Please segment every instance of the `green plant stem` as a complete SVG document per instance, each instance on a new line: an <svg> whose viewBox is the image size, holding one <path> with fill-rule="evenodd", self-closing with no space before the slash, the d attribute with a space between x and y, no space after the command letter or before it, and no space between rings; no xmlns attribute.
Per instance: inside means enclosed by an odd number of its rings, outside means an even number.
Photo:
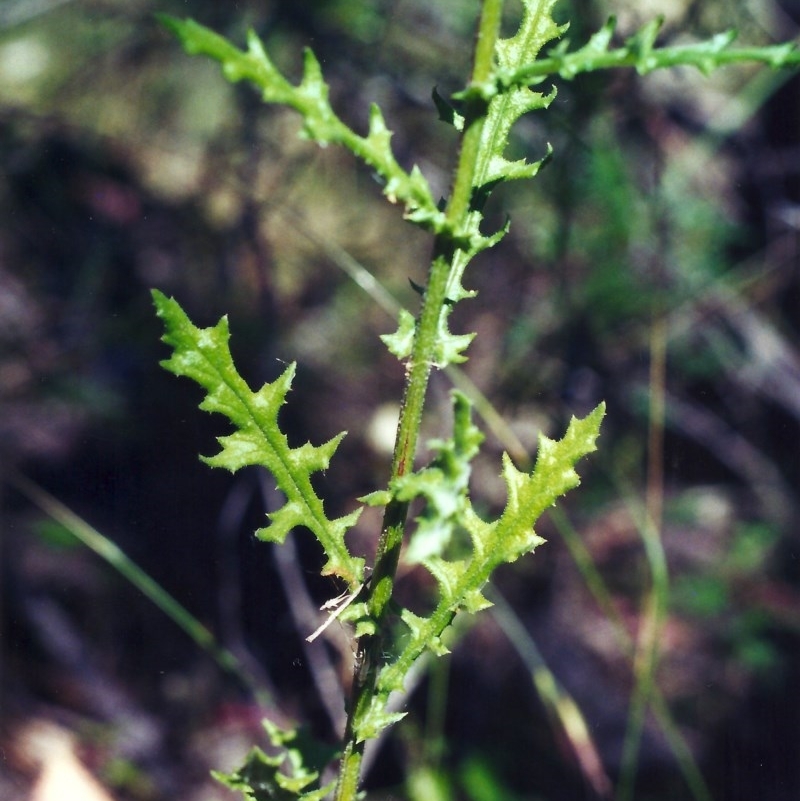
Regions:
<svg viewBox="0 0 800 801"><path fill-rule="evenodd" d="M452 232L464 230L470 213L475 172L480 154L480 145L486 110L486 101L473 100L470 121L464 132L451 195L445 211L449 225L446 233L437 236L426 289L416 326L414 343L407 369L406 381L393 455L390 484L413 469L423 408L438 338L438 323L446 302L449 280L458 251L452 240ZM375 694L386 639L389 635L385 621L387 607L391 597L408 514L408 503L394 498L387 504L377 550L367 603L368 613L376 628L375 633L361 638L345 732L345 742L335 797L336 801L356 801L365 741L358 739L357 720ZM479 85L489 80L493 66L493 55L499 31L503 0L484 0L476 40L472 84Z"/></svg>
<svg viewBox="0 0 800 801"><path fill-rule="evenodd" d="M316 233L302 214L288 206L283 206L276 211L293 223L293 230L314 244L382 309L396 321L402 306L375 276L349 252L329 239ZM532 468L527 450L510 425L468 375L458 365L450 364L443 369L453 386L465 393L469 398L477 415L481 417L486 427L497 439L516 464Z"/></svg>
<svg viewBox="0 0 800 801"><path fill-rule="evenodd" d="M791 43L767 46L747 47L723 50L710 54L704 42L698 44L656 48L647 51L644 56L635 49L623 48L601 52L582 49L574 52L552 55L524 66L505 78L504 85L511 86L532 84L548 76L557 74L568 80L582 73L602 70L634 67L642 75L654 70L680 66L693 66L704 72L739 63L763 63L773 68L790 67L800 64L800 51Z"/></svg>

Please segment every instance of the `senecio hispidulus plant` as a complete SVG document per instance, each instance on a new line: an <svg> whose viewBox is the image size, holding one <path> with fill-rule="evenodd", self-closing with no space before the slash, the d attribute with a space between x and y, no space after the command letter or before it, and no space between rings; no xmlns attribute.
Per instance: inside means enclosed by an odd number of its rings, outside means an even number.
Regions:
<svg viewBox="0 0 800 801"><path fill-rule="evenodd" d="M798 64L800 56L794 45L733 49L734 32L723 33L705 42L673 47L655 47L660 21L651 22L617 48L611 46L615 28L613 18L582 47L573 50L551 13L556 0L523 0L519 28L511 38L499 38L503 0L483 0L474 47L472 75L464 89L447 100L434 92L433 99L440 118L460 131L460 147L449 196L438 203L420 169L404 170L393 155L390 133L378 106L371 106L367 135L360 135L341 120L330 105L328 88L313 52L306 49L302 80L295 86L275 66L257 35L250 31L246 52L194 21L160 17L190 54L203 54L220 62L226 79L253 83L265 102L290 106L302 115L304 136L321 145L342 144L380 176L387 200L403 206L405 219L433 235L432 255L419 312L401 311L397 332L382 337L388 349L405 364L406 381L387 488L360 499L360 504L384 507L383 522L369 578L364 558L349 551L345 537L362 510L330 520L310 477L327 468L344 433L323 444L291 447L278 419L297 367L290 365L278 379L253 392L239 374L229 352L227 319L205 330L195 327L176 301L154 290L155 305L166 329L163 339L174 351L163 364L171 372L196 380L207 392L200 408L225 415L235 427L232 434L219 438L220 452L204 461L232 471L254 464L268 469L285 498L284 506L268 514L268 525L256 533L261 539L280 544L295 527L310 529L326 553L322 574L337 577L347 588L331 616L353 625L356 657L337 780L320 787L320 772L306 762L293 732L266 726L271 740L280 750L274 758L255 748L239 772L218 778L250 799L322 799L333 792L337 801L356 799L364 745L404 716L387 708L390 694L402 690L411 667L427 652L446 654L445 634L458 613L475 613L490 606L482 591L496 567L532 552L542 541L533 530L538 517L562 495L579 483L575 463L594 450L605 408L602 404L583 419L572 419L562 440L541 436L534 470L521 473L506 454L501 468L507 489L506 506L495 520L484 520L473 508L469 494L470 463L484 438L472 420L470 399L454 391L452 437L429 443L435 458L424 468L415 465L421 417L431 370L462 362L474 334L451 332L448 320L455 304L474 295L462 283L465 269L479 253L499 243L508 229L482 231L483 208L492 190L502 182L533 178L550 154L535 162L507 160L504 155L512 126L525 113L546 110L557 92L554 86L533 90L554 75L568 80L585 71L632 66L640 73L677 65L692 65L706 73L729 62L760 61L775 68ZM428 569L439 588L434 607L427 616L400 609L406 636L393 637L389 619L396 569L405 542L408 557ZM409 538L408 511L413 500L423 508ZM458 531L470 547L451 548Z"/></svg>

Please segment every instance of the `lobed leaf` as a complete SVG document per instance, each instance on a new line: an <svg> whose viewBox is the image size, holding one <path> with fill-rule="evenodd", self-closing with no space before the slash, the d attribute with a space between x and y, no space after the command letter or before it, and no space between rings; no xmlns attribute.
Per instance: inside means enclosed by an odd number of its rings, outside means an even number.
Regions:
<svg viewBox="0 0 800 801"><path fill-rule="evenodd" d="M435 455L431 463L422 470L403 476L393 483L392 489L398 499L409 502L417 498L425 498L426 504L417 520L417 528L405 553L405 560L412 564L444 553L460 520L467 502L468 483L471 470L470 462L478 452L484 435L472 424L469 399L459 391L452 391L454 421L452 438L445 440L434 440L428 444Z"/></svg>
<svg viewBox="0 0 800 801"><path fill-rule="evenodd" d="M530 163L523 160L509 163L503 156L511 129L519 118L530 111L547 108L555 97L555 88L546 94L532 91L526 86L501 85L501 89L490 99L483 135L485 157L476 186L493 185L502 181L534 177L546 159ZM523 15L517 32L510 38L499 40L496 47L498 76L509 75L524 64L535 61L544 45L562 35L567 26L558 26L552 18L551 12L556 0L523 0Z"/></svg>
<svg viewBox="0 0 800 801"><path fill-rule="evenodd" d="M361 742L378 737L382 731L405 717L407 713L399 712L386 712L388 694L379 693L371 697L366 709L358 715L354 728L356 732L356 742Z"/></svg>
<svg viewBox="0 0 800 801"><path fill-rule="evenodd" d="M583 73L612 68L634 67L640 75L659 69L680 66L693 66L706 75L728 64L761 62L775 69L800 66L800 51L793 42L757 47L732 48L737 36L735 29L719 33L706 40L682 45L656 47L657 38L663 23L663 18L657 18L645 24L620 47L610 48L616 28L616 19L612 15L601 29L592 36L584 46L574 50L569 49L569 41L565 40L549 51L546 58L533 59L501 72L498 77L501 87L528 86L540 82L544 77L557 74L568 81Z"/></svg>
<svg viewBox="0 0 800 801"><path fill-rule="evenodd" d="M329 795L335 786L335 782L319 788L319 770L313 763L320 763L319 768L323 767L336 755L332 750L322 748L294 730L284 730L265 719L264 725L272 745L279 750L277 756L270 756L258 747L252 748L241 768L229 774L213 771L212 775L221 783L230 789L241 792L246 801L320 801Z"/></svg>
<svg viewBox="0 0 800 801"><path fill-rule="evenodd" d="M535 466L529 474L519 471L508 456L504 455L502 473L507 489L507 502L500 516L494 521L485 521L476 514L467 496L469 462L477 451L481 436L472 424L470 402L460 393L454 393L455 416L453 437L450 441L435 443L437 455L433 465L418 472L412 479L395 482L395 489L409 499L420 497L426 501L423 517L429 514L429 522L445 529L458 525L468 532L472 546L471 554L463 558L447 559L443 540L418 560L436 579L439 596L433 611L425 617L404 609L400 617L410 632L396 660L381 670L376 693L368 711L357 717L356 728L360 739L367 739L366 730L373 736L392 721L378 716L391 693L402 690L404 678L413 663L428 649L438 656L448 651L442 637L458 612L476 613L490 606L482 591L491 574L500 564L514 561L544 542L535 532L534 525L542 513L562 495L580 483L575 464L594 450L606 407L602 404L584 419L572 419L563 438L555 441L542 434ZM451 476L449 487L443 476Z"/></svg>
<svg viewBox="0 0 800 801"><path fill-rule="evenodd" d="M220 453L203 459L209 465L235 471L252 464L268 468L286 499L285 505L269 514L270 524L256 533L263 539L281 544L292 527L303 526L312 531L324 549L327 559L322 573L340 576L352 588L363 582L364 560L350 555L345 543L345 533L358 519L361 509L333 521L326 516L322 502L311 484L311 474L327 468L344 433L318 447L308 443L292 449L278 422L278 414L286 399L295 371L295 364L291 365L274 381L253 392L239 374L231 358L227 318L223 317L216 326L202 329L195 327L176 301L155 290L153 296L158 315L163 320L166 332L161 340L173 348L173 355L161 363L169 372L192 379L206 390L207 394L199 406L202 410L223 414L234 424L234 433L218 438Z"/></svg>
<svg viewBox="0 0 800 801"><path fill-rule="evenodd" d="M432 363L439 368L465 361L464 353L475 334L456 335L449 331L448 320L453 303L475 294L462 287L464 269L478 253L497 244L508 230L508 225L488 236L480 231L484 205L492 189L501 182L534 177L550 156L550 147L543 158L530 162L525 160L509 161L504 155L512 127L522 115L534 110L547 108L555 96L555 89L546 94L532 91L526 86L515 86L504 84L504 77L536 57L544 44L561 35L565 27L556 25L550 13L555 1L523 0L523 16L518 30L512 37L497 41L496 52L497 65L495 80L479 85L471 84L467 89L453 96L457 103L463 101L463 109L473 108L473 113L486 113L473 180L472 208L461 228L447 232L456 249L451 264L447 295L449 303L441 310L438 321L438 340ZM434 92L434 102L442 119L461 131L473 121L464 117ZM393 353L403 358L410 355L413 337L409 338L409 326L402 327L386 341ZM478 103L468 102L476 99L483 101Z"/></svg>
<svg viewBox="0 0 800 801"><path fill-rule="evenodd" d="M484 523L476 515L469 518L467 524L476 552L481 551L484 565L481 570L492 569L503 562L512 562L542 542L533 530L533 524L544 511L569 490L579 485L580 479L574 467L578 460L596 450L596 441L606 405L602 404L581 421L573 417L563 438L555 441L541 434L535 467L530 474L519 471L506 453L503 458L503 476L507 489L507 504L499 519L492 524Z"/></svg>
<svg viewBox="0 0 800 801"><path fill-rule="evenodd" d="M398 327L396 333L380 335L380 338L391 353L401 360L408 358L411 354L414 340L416 321L413 315L407 309L401 309L398 318Z"/></svg>
<svg viewBox="0 0 800 801"><path fill-rule="evenodd" d="M404 204L407 219L435 233L445 230L447 226L444 214L437 208L427 181L416 166L407 172L397 163L391 148L391 134L378 107L374 105L370 109L368 135L360 136L336 115L329 102L329 88L323 77L321 67L312 50L305 49L303 75L299 85L294 85L282 74L271 60L263 43L253 30L248 33L248 50L241 51L226 39L191 19L181 20L168 15L159 15L160 22L177 36L189 54L204 54L218 61L226 78L233 82L246 80L259 89L264 102L285 105L299 112L303 119L302 135L323 146L332 143L343 145L375 171L384 180L383 192L390 201Z"/></svg>

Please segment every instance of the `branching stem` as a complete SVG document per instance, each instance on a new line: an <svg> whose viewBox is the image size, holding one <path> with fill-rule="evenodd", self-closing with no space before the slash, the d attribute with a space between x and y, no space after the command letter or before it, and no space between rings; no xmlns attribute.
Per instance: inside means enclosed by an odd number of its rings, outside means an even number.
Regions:
<svg viewBox="0 0 800 801"><path fill-rule="evenodd" d="M254 30L249 33L246 51L192 20L161 16L162 23L179 37L189 53L207 55L219 61L228 80L253 82L265 102L294 108L303 118L302 134L321 145L340 144L352 152L380 177L386 198L403 206L407 220L435 234L426 285L418 317L401 310L397 333L381 337L395 356L406 361L406 377L388 487L361 500L368 505L386 504L371 577L366 584L363 558L351 554L344 537L362 510L331 520L311 478L327 468L343 434L319 445L292 446L277 420L294 376L294 366L254 392L238 372L230 354L228 320L206 329L196 328L176 301L154 291L154 301L174 354L161 364L176 375L191 378L207 391L200 408L226 416L235 428L232 434L218 438L220 451L205 462L234 471L255 464L268 468L287 502L269 513L269 524L257 532L260 538L281 544L292 529L302 525L317 538L327 557L322 573L343 579L348 589L310 640L336 618L355 623L358 645L335 801L356 801L365 743L403 716L389 709L390 694L400 691L413 666L428 650L441 657L448 649L442 637L458 612L473 614L491 605L482 592L493 570L534 550L541 541L532 525L555 500L580 482L574 464L594 449L604 411L603 403L583 420L572 419L561 441L541 436L534 470L521 472L505 454L502 471L508 498L502 513L493 522L482 519L468 500L469 462L483 437L471 424L468 398L455 393L453 438L437 444L439 462L414 471L419 433L431 370L459 363L474 334L452 334L447 327L452 305L472 295L461 283L466 265L480 252L499 243L508 226L489 234L481 232L484 205L494 187L507 181L533 178L549 153L536 162L506 158L511 129L523 114L548 107L556 90L538 92L531 88L553 74L568 80L584 72L628 65L642 74L658 68L691 64L705 73L735 61L761 61L775 68L800 64L800 51L793 43L732 51L733 31L691 45L656 47L661 21L648 23L616 49L609 49L616 32L613 18L576 51L564 40L539 59L540 50L566 31L550 15L556 0L523 0L520 27L512 37L499 39L503 0L482 0L469 85L449 103L436 95L440 117L463 133L450 194L445 206L438 205L420 169L402 169L391 147L391 133L378 106L371 106L367 135L356 133L335 113L318 59L307 49L299 84L282 75ZM637 685L625 749L620 799L631 796L645 711L651 703L660 716L663 702L653 684L668 587L666 565L658 533L661 510L661 475L652 470L647 521L642 536L653 574L652 601L637 653ZM272 744L288 754L292 775L282 772L284 756L272 757L256 749L241 770L218 778L258 799L275 797L322 801L333 785L319 786L318 769L308 770L302 749L291 745L297 733L267 725ZM426 617L404 608L399 615L408 632L394 644L389 611L411 500L422 499L426 514L440 527L417 525L407 556L423 565L437 582L438 601ZM653 410L653 465L660 463L663 396ZM469 556L448 554L449 536L456 525L470 538ZM663 351L654 362L663 375ZM703 790L701 777L691 785Z"/></svg>
<svg viewBox="0 0 800 801"><path fill-rule="evenodd" d="M486 110L486 102L478 98L470 102L453 187L446 211L448 228L435 239L433 257L429 270L428 281L416 327L413 349L409 362L393 456L391 482L413 469L423 408L437 343L437 325L447 299L448 283L457 248L452 239L452 232L465 229L470 211L474 180ZM359 742L355 724L359 715L374 696L389 629L383 622L392 593L408 512L408 502L393 498L386 506L367 603L369 615L376 625L376 634L361 637L345 734L345 743L335 797L336 801L354 801L357 793L364 742ZM472 84L481 85L489 80L493 66L493 56L500 28L503 0L484 0L476 40Z"/></svg>

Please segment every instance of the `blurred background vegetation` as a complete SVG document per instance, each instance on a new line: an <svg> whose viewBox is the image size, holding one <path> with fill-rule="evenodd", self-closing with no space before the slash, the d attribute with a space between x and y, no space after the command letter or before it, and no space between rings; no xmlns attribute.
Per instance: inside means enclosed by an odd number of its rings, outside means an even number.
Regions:
<svg viewBox="0 0 800 801"><path fill-rule="evenodd" d="M377 799L588 799L601 797L620 772L628 710L637 675L620 637L636 635L652 581L639 515L646 482L652 353L666 345L662 543L670 573L669 610L660 635L659 688L715 799L796 799L800 793L800 650L800 347L800 83L790 74L737 67L706 77L685 69L640 77L621 71L562 82L550 113L521 121L512 148L536 159L551 141L556 156L535 182L502 188L489 214L513 220L510 236L476 263L464 282L480 294L456 309L453 331L478 331L464 372L511 426L489 437L473 479L487 510L500 501L499 453L510 446L520 462L534 453L537 433L559 434L568 418L607 400L609 415L582 488L540 530L549 544L497 579L508 604L467 631L452 656L413 690L408 721L381 749L367 780ZM251 535L264 517L260 478L211 472L196 460L225 429L196 409L198 393L157 367L165 354L147 290L154 286L176 297L203 325L230 314L234 352L252 384L274 378L285 360L300 365L285 417L297 443L350 431L323 483L328 508L340 514L388 477L387 435L404 373L377 338L393 329L394 303L415 308L410 280L423 283L430 242L386 204L372 176L345 153L303 143L293 113L261 106L254 91L225 83L215 65L187 57L152 18L157 11L192 17L240 42L255 27L283 68L296 76L303 45L315 48L344 120L361 129L372 101L383 107L401 164L418 163L436 191L445 195L455 144L453 131L437 121L429 95L457 90L466 76L478 0L434 3L417 0L239 0L4 0L0 6L0 477L20 469L112 539L230 647L278 700L268 714L307 721L318 738L333 743L338 694L322 687L292 612L291 568ZM29 732L45 724L71 733L80 755L117 799L227 799L207 775L210 767L228 768L259 735L260 708L157 609L14 490L3 488L0 796L25 799L38 767ZM568 36L580 43L614 13L622 37L656 14L666 15L665 42L737 27L743 43L762 44L797 38L800 6L795 0L561 0L556 17L573 20ZM647 717L638 763L637 799L690 798L675 752L657 719ZM544 662L581 711L594 747L554 717L530 671ZM316 604L339 591L314 575L321 556L300 536L295 564ZM432 384L429 435L438 436L450 379L439 374ZM346 684L352 652L344 634L340 646L318 644ZM353 538L353 548L371 556L378 519L366 513ZM409 570L400 592L425 593L425 576ZM509 30L520 9L509 2Z"/></svg>

